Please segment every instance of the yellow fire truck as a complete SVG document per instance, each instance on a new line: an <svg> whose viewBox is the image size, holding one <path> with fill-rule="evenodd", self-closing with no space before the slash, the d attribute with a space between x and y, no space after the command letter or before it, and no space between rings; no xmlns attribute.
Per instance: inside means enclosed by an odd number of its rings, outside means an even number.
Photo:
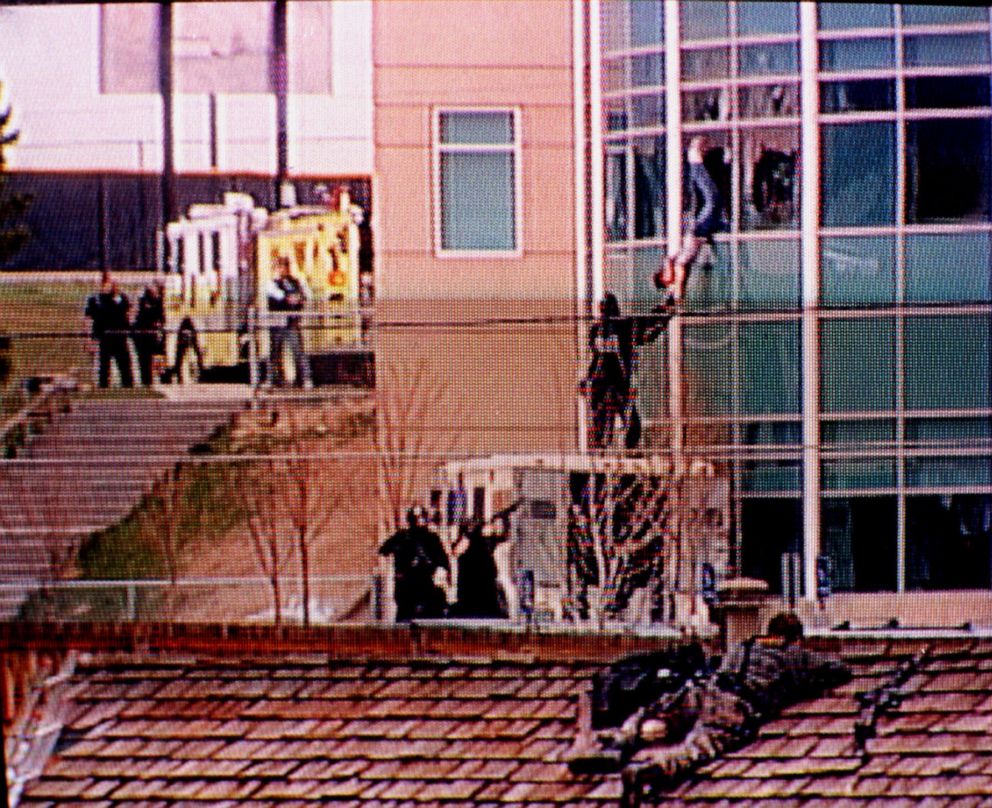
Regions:
<svg viewBox="0 0 992 808"><path fill-rule="evenodd" d="M368 361L369 355L363 344L360 298L358 222L362 211L350 203L348 192L341 192L337 207L315 206L290 207L273 212L257 207L249 194L226 193L221 204L193 204L183 218L167 225L166 314L170 330L187 322L195 329L203 367L203 378L230 376L257 379L270 352L266 293L278 258L289 258L293 275L307 285L311 296L301 316L305 351L315 366L314 380L321 382L320 359L344 355Z"/></svg>

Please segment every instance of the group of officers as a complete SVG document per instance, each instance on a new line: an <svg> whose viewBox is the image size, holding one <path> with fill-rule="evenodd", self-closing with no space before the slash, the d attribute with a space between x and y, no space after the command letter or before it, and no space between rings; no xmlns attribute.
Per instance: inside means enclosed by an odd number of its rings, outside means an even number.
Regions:
<svg viewBox="0 0 992 808"><path fill-rule="evenodd" d="M513 508L504 511L488 521L476 515L460 520L451 526L455 534L450 553L456 558L456 601L450 604L445 589L439 584L438 577L446 584L451 577L451 561L440 535L430 527L427 511L420 505L409 508L406 514L406 525L391 535L378 550L382 556L393 556L394 576L394 595L397 621L451 617L468 619L505 618L508 614L505 592L499 581L494 554L497 546L509 537L508 517Z"/></svg>

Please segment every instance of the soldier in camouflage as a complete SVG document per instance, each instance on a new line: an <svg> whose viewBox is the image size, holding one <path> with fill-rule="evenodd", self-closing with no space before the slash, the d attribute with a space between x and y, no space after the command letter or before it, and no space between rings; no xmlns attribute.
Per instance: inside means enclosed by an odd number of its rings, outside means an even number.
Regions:
<svg viewBox="0 0 992 808"><path fill-rule="evenodd" d="M785 707L816 696L850 678L850 670L834 657L809 651L801 647L802 625L794 615L782 613L773 618L768 627L768 636L744 643L727 657L714 675L699 685L691 681L679 690L638 711L623 724L616 741L628 751L636 749L623 770L622 806L639 806L648 786L672 786L678 779L729 750L739 748L752 740L761 724L773 718Z"/></svg>

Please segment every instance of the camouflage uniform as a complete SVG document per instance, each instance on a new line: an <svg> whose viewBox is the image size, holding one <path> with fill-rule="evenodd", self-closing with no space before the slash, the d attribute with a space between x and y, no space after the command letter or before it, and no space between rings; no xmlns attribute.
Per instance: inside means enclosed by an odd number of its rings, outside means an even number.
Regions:
<svg viewBox="0 0 992 808"><path fill-rule="evenodd" d="M778 714L784 707L819 695L826 689L850 679L849 669L831 657L808 651L797 645L766 646L752 640L733 652L713 677L701 685L690 683L677 693L658 701L631 717L621 730L619 741L628 746L643 746L630 760L623 772L624 789L621 805L639 807L645 788L653 784L670 785L681 776L716 758L729 749L739 748L754 738L760 725Z"/></svg>

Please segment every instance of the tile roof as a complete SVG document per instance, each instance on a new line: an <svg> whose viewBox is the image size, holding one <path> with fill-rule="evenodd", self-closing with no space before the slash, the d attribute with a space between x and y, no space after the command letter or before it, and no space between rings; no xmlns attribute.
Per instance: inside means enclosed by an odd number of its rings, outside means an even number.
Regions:
<svg viewBox="0 0 992 808"><path fill-rule="evenodd" d="M323 656L260 660L146 655L139 657L96 655L76 666L63 734L41 777L27 784L20 804L174 805L185 801L237 804L301 804L332 800L341 805L616 806L621 790L619 775L571 775L564 761L577 729L577 700L600 663L531 661L435 661L356 664ZM852 681L816 699L789 708L761 728L754 742L703 767L684 783L654 798L661 804L807 806L992 805L992 695L992 643L973 641L965 646L936 648L912 670L904 664L922 650L923 643L849 645L844 653L855 674ZM886 694L879 708L858 694ZM860 746L854 727L871 719Z"/></svg>

